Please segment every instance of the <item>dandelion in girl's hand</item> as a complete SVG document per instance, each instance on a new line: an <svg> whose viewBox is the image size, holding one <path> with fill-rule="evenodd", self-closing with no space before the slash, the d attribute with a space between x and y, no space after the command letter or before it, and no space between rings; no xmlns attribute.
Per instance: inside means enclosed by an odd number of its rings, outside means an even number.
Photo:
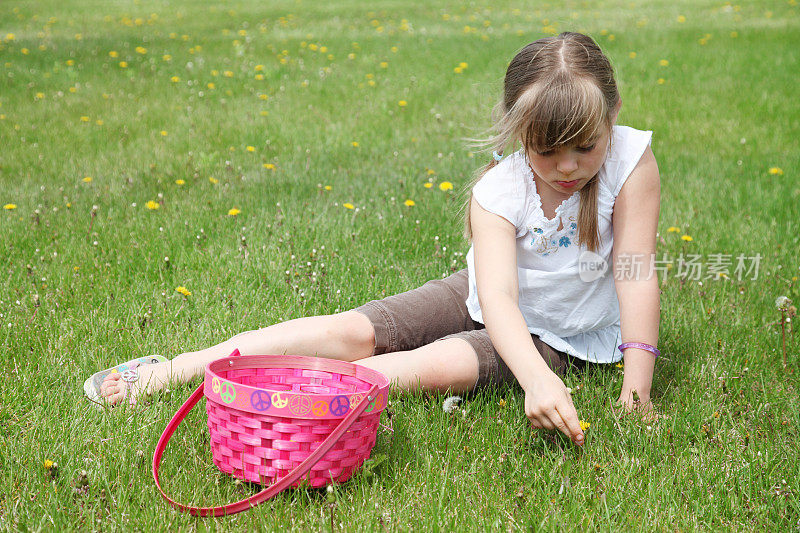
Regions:
<svg viewBox="0 0 800 533"><path fill-rule="evenodd" d="M180 286L175 289L175 291L187 297L191 295L192 293L183 286Z"/></svg>
<svg viewBox="0 0 800 533"><path fill-rule="evenodd" d="M146 208L150 210L156 210L160 208L160 204L154 201L150 200L145 205Z"/></svg>
<svg viewBox="0 0 800 533"><path fill-rule="evenodd" d="M769 174L772 175L783 175L784 173L782 169L778 167L771 167L769 170Z"/></svg>
<svg viewBox="0 0 800 533"><path fill-rule="evenodd" d="M446 191L451 190L453 189L453 185L452 183L448 181L444 181L439 184L439 187L441 191Z"/></svg>
<svg viewBox="0 0 800 533"><path fill-rule="evenodd" d="M462 399L460 396L450 396L445 399L442 406L443 411L448 414L453 412L458 406L461 403Z"/></svg>
<svg viewBox="0 0 800 533"><path fill-rule="evenodd" d="M415 202L412 200L411 199L407 199L406 201L405 199L404 205L408 207L412 207L415 206Z"/></svg>
<svg viewBox="0 0 800 533"><path fill-rule="evenodd" d="M241 210L237 209L238 208L233 208L228 211L228 216L236 216L241 213Z"/></svg>
<svg viewBox="0 0 800 533"><path fill-rule="evenodd" d="M693 238L691 236L687 235L682 235L681 238L681 240L688 242L694 241L693 240Z"/></svg>

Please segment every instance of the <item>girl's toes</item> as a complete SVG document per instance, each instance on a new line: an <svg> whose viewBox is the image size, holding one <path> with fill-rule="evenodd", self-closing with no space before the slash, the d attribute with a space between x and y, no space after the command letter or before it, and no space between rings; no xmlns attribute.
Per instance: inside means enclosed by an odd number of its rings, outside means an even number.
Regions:
<svg viewBox="0 0 800 533"><path fill-rule="evenodd" d="M121 375L117 373L113 374L109 374L100 385L100 391L103 396L107 395L106 392L112 387L117 387L120 381Z"/></svg>

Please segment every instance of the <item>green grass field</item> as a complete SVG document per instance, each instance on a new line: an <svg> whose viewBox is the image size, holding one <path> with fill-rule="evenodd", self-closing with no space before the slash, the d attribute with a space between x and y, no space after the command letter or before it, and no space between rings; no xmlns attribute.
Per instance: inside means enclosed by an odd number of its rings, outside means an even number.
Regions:
<svg viewBox="0 0 800 533"><path fill-rule="evenodd" d="M798 530L798 381L798 339L786 329L787 368L783 365L777 296L800 300L798 83L800 32L797 1L651 1L555 2L271 2L10 0L0 7L0 322L0 530L330 530L601 530ZM392 431L380 429L374 452L387 460L336 489L333 504L323 491L296 489L234 518L198 519L177 513L159 498L148 465L161 430L194 386L179 386L144 407L99 411L86 401L80 388L87 375L121 361L155 352L171 357L283 319L348 309L369 300L412 288L466 266L458 212L470 174L490 156L471 152L464 140L486 130L508 61L527 42L565 29L592 34L615 64L624 105L618 122L654 132L653 146L663 179L658 256L674 266L662 276L662 322L653 396L662 418L651 425L612 414L623 372L616 366L566 378L581 418L591 423L583 451L558 436L532 431L522 410L522 391L512 388L476 394L448 416L438 395L392 396ZM180 500L208 505L232 501L256 490L218 472L210 461L204 415L198 408L172 441L161 472L168 491ZM703 270L681 278L692 255Z"/></svg>

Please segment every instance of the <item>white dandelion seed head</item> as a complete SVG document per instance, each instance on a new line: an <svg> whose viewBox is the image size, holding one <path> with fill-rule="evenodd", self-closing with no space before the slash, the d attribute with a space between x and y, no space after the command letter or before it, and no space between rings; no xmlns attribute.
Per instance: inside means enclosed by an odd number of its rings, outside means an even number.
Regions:
<svg viewBox="0 0 800 533"><path fill-rule="evenodd" d="M460 396L450 396L445 399L443 403L442 408L445 413L452 413L457 407L461 403L462 399Z"/></svg>
<svg viewBox="0 0 800 533"><path fill-rule="evenodd" d="M777 309L783 311L787 310L792 303L791 299L786 296L779 296L775 301L775 305Z"/></svg>

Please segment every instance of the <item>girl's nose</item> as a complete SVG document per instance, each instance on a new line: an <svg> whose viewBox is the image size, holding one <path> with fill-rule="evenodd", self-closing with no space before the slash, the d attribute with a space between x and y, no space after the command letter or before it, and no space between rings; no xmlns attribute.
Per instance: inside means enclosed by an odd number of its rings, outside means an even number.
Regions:
<svg viewBox="0 0 800 533"><path fill-rule="evenodd" d="M578 167L577 161L571 157L564 157L559 160L557 164L557 170L563 174L567 175L575 171Z"/></svg>

